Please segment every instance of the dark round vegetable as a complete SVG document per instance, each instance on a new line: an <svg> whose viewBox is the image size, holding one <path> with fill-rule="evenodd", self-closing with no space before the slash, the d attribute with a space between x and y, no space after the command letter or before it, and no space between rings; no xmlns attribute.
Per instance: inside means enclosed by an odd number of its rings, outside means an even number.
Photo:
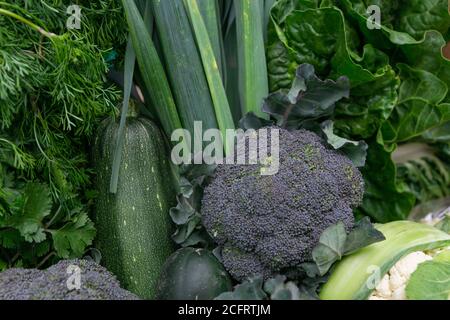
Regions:
<svg viewBox="0 0 450 320"><path fill-rule="evenodd" d="M182 248L171 255L163 266L163 270L160 276L156 290L156 299L167 300L209 300L213 299L221 293L232 290L232 283L229 276L221 264L210 251L204 249L186 248Z"/></svg>

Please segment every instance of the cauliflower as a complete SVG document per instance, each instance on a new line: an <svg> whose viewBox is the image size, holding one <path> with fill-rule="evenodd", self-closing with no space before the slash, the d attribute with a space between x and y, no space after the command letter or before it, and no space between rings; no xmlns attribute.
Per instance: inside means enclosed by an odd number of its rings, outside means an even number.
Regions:
<svg viewBox="0 0 450 320"><path fill-rule="evenodd" d="M432 260L433 256L420 251L418 252L414 252L406 256L399 261L398 261L382 279L368 300L407 300L406 295L405 288L411 276L420 264L426 261Z"/></svg>

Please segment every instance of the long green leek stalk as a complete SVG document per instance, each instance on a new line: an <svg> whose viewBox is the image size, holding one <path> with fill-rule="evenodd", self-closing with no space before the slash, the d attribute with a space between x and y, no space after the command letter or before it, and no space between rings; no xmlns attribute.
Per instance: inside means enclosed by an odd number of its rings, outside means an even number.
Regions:
<svg viewBox="0 0 450 320"><path fill-rule="evenodd" d="M188 130L195 141L202 141L202 132L197 132L194 129L194 121L201 121L203 130L217 128L213 103L208 89L208 85L202 65L201 57L198 51L193 33L184 7L183 0L173 0L167 1L151 0L154 17L155 19L166 67L167 75L169 79L179 115L184 128Z"/></svg>
<svg viewBox="0 0 450 320"><path fill-rule="evenodd" d="M234 0L234 4L236 12L236 19L238 46L239 84L239 90L241 101L241 105L243 114L251 112L261 117L268 118L261 110L263 100L268 94L268 82L264 38L264 26L263 9L260 1L250 0Z"/></svg>
<svg viewBox="0 0 450 320"><path fill-rule="evenodd" d="M112 168L112 172L110 184L110 193L117 193L119 174L120 165L122 156L122 152L124 140L126 121L130 99L133 82L133 78L136 59L136 57L132 43L131 38L128 41L125 57L124 78L124 98L122 107L121 114L120 122L118 130L118 137L114 154Z"/></svg>
<svg viewBox="0 0 450 320"><path fill-rule="evenodd" d="M170 137L173 131L182 127L181 123L165 72L147 28L139 11L133 0L122 0L125 11L130 33L137 59L141 72L142 78L150 97L152 105L154 106L161 123L167 136Z"/></svg>
<svg viewBox="0 0 450 320"><path fill-rule="evenodd" d="M207 78L214 105L216 117L225 145L225 150L226 154L229 154L231 146L231 141L225 141L226 135L226 130L235 128L225 90L211 43L198 5L196 0L185 0L186 7L189 14L194 31L196 36L197 42L202 58L204 70Z"/></svg>
<svg viewBox="0 0 450 320"><path fill-rule="evenodd" d="M224 52L222 30L221 26L220 11L218 0L197 0L198 5L201 13L212 44L221 75L224 80L226 79L226 69L224 63Z"/></svg>

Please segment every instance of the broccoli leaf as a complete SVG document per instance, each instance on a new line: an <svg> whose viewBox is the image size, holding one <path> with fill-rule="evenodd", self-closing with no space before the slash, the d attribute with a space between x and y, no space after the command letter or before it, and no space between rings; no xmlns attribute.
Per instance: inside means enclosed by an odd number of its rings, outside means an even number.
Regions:
<svg viewBox="0 0 450 320"><path fill-rule="evenodd" d="M334 123L332 120L336 103L344 97L348 98L350 85L346 77L341 77L337 81L329 80L321 80L316 76L314 67L309 64L302 64L297 70L296 76L289 91L284 90L280 90L270 95L264 100L263 111L274 117L277 121L278 125L293 130L301 128L312 131L322 135L325 139L335 150L339 150L349 157L357 167L363 167L365 163L368 145L363 141L358 142L343 138L335 134L334 129ZM262 119L253 114L247 114L240 121L240 127L244 129L256 129L273 124L273 122Z"/></svg>
<svg viewBox="0 0 450 320"><path fill-rule="evenodd" d="M58 256L64 258L68 258L81 256L84 252L87 246L91 245L96 233L94 225L85 212L82 212L70 219L72 220L58 230L52 230L50 231L53 237L53 243Z"/></svg>
<svg viewBox="0 0 450 320"><path fill-rule="evenodd" d="M313 249L312 254L313 259L315 263L316 263L321 275L326 274L334 263L339 260L343 257L346 243L347 235L344 224L341 222L338 223L329 227L324 231L320 237L319 244Z"/></svg>
<svg viewBox="0 0 450 320"><path fill-rule="evenodd" d="M233 291L229 292L222 293L222 294L215 298L215 300L262 300L267 299L267 294L263 291L263 286L264 280L260 277L254 277L256 278L251 278L247 281L240 284L235 287Z"/></svg>
<svg viewBox="0 0 450 320"><path fill-rule="evenodd" d="M335 103L343 98L349 98L350 83L347 77L340 77L337 81L329 80L323 81L316 76L314 67L309 64L303 64L296 70L296 76L290 91L279 91L272 94L265 99L262 110L278 119L280 125L287 128L297 128L301 127L302 123L308 120L315 120L330 116L334 113Z"/></svg>
<svg viewBox="0 0 450 320"><path fill-rule="evenodd" d="M244 130L252 129L257 130L264 127L273 125L275 123L272 121L268 120L261 118L260 118L253 113L251 112L247 114L239 121L239 127Z"/></svg>
<svg viewBox="0 0 450 320"><path fill-rule="evenodd" d="M171 217L173 222L177 225L182 225L187 223L191 217L195 214L195 210L184 195L181 194L177 196L177 200L178 202L176 207L172 208L171 208L169 213ZM184 177L179 181L183 181Z"/></svg>
<svg viewBox="0 0 450 320"><path fill-rule="evenodd" d="M347 239L345 245L345 255L351 254L362 248L374 243L382 241L386 239L381 232L374 228L368 217L364 217L364 218L357 222L353 230L348 234Z"/></svg>
<svg viewBox="0 0 450 320"><path fill-rule="evenodd" d="M183 247L191 246L214 247L213 242L202 225L200 212L203 189L208 179L213 173L216 167L213 165L186 165L181 168L181 176L179 188L180 192L177 197L177 206L170 209L169 213L173 222L176 224L177 228L172 235L173 241Z"/></svg>
<svg viewBox="0 0 450 320"><path fill-rule="evenodd" d="M264 281L262 277L253 277L234 287L233 291L220 294L215 300L296 300L314 300L318 298L314 290L318 288L315 285L298 287L296 283L292 281L288 281L286 276L282 275L278 275L273 278Z"/></svg>
<svg viewBox="0 0 450 320"><path fill-rule="evenodd" d="M443 258L425 262L419 265L415 272L412 275L406 287L406 294L409 300L448 300L450 297L450 257L447 256Z"/></svg>
<svg viewBox="0 0 450 320"><path fill-rule="evenodd" d="M270 295L270 300L300 300L300 290L295 283L290 281L286 282L287 279L286 276L279 275L274 278L267 280L264 284L264 291Z"/></svg>
<svg viewBox="0 0 450 320"><path fill-rule="evenodd" d="M385 240L384 235L373 227L368 217L364 217L363 219L356 223L352 231L347 235L344 224L340 222L329 227L324 231L320 237L318 245L313 249L312 253L313 261L315 262L316 268L311 263L305 263L301 266L309 278L317 278L316 267L319 272L318 276L324 276L330 269L335 262L341 260L343 256L351 254L360 249L374 243Z"/></svg>
<svg viewBox="0 0 450 320"><path fill-rule="evenodd" d="M43 220L50 214L52 203L50 192L47 186L43 184L33 183L28 183L26 186L22 195L16 199L13 205L15 209L12 215L6 218L3 223L3 227L11 227L19 230L21 235L29 242L41 242L45 240L46 236L44 232Z"/></svg>

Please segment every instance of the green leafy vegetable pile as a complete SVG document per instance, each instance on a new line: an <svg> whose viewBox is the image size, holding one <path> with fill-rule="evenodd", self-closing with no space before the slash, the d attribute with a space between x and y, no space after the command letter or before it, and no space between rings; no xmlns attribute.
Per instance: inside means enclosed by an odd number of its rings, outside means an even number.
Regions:
<svg viewBox="0 0 450 320"><path fill-rule="evenodd" d="M366 193L359 214L368 215L380 222L405 219L415 204L450 195L449 165L450 135L450 61L443 57L442 50L449 37L450 18L446 0L405 1L321 0L279 0L272 9L269 35L268 64L271 93L289 89L298 66L305 63L312 64L320 77L336 79L344 75L349 79L351 86L350 98L337 102L332 118L336 134L345 138L357 141L363 139L368 143L367 163L363 171L366 183ZM381 28L369 28L372 18L366 8L373 3L381 8ZM413 142L423 151L418 158L404 157L401 149Z"/></svg>
<svg viewBox="0 0 450 320"><path fill-rule="evenodd" d="M92 172L88 164L88 141L99 120L106 115L113 114L120 94L116 88L106 84L107 60L114 56L113 48L121 49L126 40L126 28L120 3L114 0L82 1L76 2L81 8L81 28L68 30L65 24L69 16L66 12L72 1L39 1L19 0L7 3L0 1L0 240L0 270L9 267L43 267L59 258L81 257L95 236L95 229L87 213L94 195L90 188Z"/></svg>

